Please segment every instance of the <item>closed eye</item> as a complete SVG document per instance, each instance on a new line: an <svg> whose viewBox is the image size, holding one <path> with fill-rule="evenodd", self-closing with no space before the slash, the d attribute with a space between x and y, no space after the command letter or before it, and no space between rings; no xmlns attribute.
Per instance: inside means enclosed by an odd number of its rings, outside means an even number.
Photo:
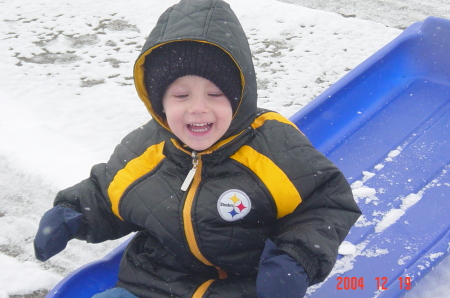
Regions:
<svg viewBox="0 0 450 298"><path fill-rule="evenodd" d="M177 94L173 96L176 98L181 99L187 98L189 95L187 94Z"/></svg>
<svg viewBox="0 0 450 298"><path fill-rule="evenodd" d="M220 92L216 92L218 93L209 93L208 95L212 97L219 97L224 96L224 94Z"/></svg>

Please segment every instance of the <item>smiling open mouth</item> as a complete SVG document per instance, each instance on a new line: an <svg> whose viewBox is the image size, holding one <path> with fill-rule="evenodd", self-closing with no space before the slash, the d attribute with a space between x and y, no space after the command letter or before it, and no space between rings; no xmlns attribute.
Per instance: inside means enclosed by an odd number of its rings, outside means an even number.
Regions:
<svg viewBox="0 0 450 298"><path fill-rule="evenodd" d="M213 124L211 123L196 123L192 124L188 124L187 127L189 130L195 133L201 133L206 132L211 128Z"/></svg>

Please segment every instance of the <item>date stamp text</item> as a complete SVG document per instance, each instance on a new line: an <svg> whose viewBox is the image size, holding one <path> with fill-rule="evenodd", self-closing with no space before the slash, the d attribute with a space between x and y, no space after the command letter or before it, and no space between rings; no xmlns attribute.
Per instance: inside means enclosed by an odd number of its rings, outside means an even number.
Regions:
<svg viewBox="0 0 450 298"><path fill-rule="evenodd" d="M336 277L337 282L336 289L339 290L362 290L366 287L364 277ZM373 282L370 286L376 286L376 289L381 290L388 290L387 286L389 283L389 279L386 277L376 277ZM398 277L399 285L400 290L411 290L411 277Z"/></svg>

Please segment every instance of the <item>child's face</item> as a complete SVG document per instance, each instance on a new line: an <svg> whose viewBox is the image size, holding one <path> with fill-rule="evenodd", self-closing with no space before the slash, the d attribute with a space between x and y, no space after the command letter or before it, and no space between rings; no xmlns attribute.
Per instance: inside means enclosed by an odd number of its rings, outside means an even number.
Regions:
<svg viewBox="0 0 450 298"><path fill-rule="evenodd" d="M179 78L169 85L163 97L163 107L170 129L184 144L197 151L201 151L207 149L220 139L228 129L232 120L232 108L229 100L214 83L206 79L196 76L185 76Z"/></svg>

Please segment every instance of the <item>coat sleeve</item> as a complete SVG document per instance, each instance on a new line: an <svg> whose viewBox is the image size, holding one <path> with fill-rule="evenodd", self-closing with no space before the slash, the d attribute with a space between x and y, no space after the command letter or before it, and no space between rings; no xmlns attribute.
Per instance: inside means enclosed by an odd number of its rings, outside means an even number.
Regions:
<svg viewBox="0 0 450 298"><path fill-rule="evenodd" d="M141 228L131 223L122 220L113 213L111 206L111 202L108 195L108 187L118 171L119 171L131 160L140 154L151 144L154 135L155 127L154 122L150 121L149 123L139 128L127 135L115 149L111 157L107 163L98 164L92 167L90 177L73 186L59 192L55 198L54 205L65 206L83 214L83 223L81 228L77 234L76 238L92 243L96 243L108 240L117 239Z"/></svg>
<svg viewBox="0 0 450 298"><path fill-rule="evenodd" d="M105 185L100 181L105 181L104 175L106 175L106 164L98 164L92 168L90 177L73 186L58 192L53 205L67 207L83 214L83 223L75 238L86 241L90 243L97 243L109 240L117 239L139 229L140 228L130 223L125 222L120 219L112 212L110 203L105 193L106 192Z"/></svg>
<svg viewBox="0 0 450 298"><path fill-rule="evenodd" d="M284 142L291 144L296 144L294 148L289 148L289 158L286 160L286 153L275 156L283 165L285 171L300 193L302 201L293 212L279 219L275 242L279 248L289 254L301 264L307 272L312 285L324 280L331 271L336 261L339 246L347 235L350 229L359 217L361 212L355 201L350 187L342 172L329 160L312 146L308 139L299 132L290 128L277 135L282 137Z"/></svg>

